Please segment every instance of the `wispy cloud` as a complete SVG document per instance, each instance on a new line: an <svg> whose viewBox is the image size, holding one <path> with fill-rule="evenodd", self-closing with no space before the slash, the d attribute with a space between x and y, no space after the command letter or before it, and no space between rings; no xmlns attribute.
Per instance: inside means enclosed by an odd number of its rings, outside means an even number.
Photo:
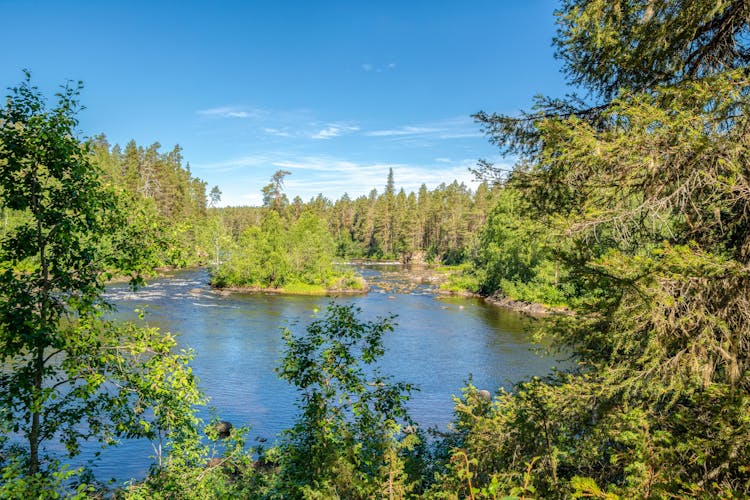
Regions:
<svg viewBox="0 0 750 500"><path fill-rule="evenodd" d="M251 155L243 156L218 162L205 163L193 165L209 173L220 173L235 172L241 170L246 170L249 168L271 165L277 156L276 154Z"/></svg>
<svg viewBox="0 0 750 500"><path fill-rule="evenodd" d="M365 133L366 136L375 137L389 137L396 136L419 135L434 133L441 131L438 129L429 127L407 126L397 128L371 131Z"/></svg>
<svg viewBox="0 0 750 500"><path fill-rule="evenodd" d="M211 108L197 111L198 114L203 116L221 118L260 118L266 113L260 109L252 108L246 108L230 106Z"/></svg>
<svg viewBox="0 0 750 500"><path fill-rule="evenodd" d="M297 195L306 200L320 193L331 199L336 199L346 192L352 197L364 196L373 189L382 192L386 183L389 169L393 168L396 188L403 189L407 192L417 191L423 183L431 190L442 183L449 183L455 180L473 188L478 184L468 169L476 164L476 159L466 159L448 163L364 163L323 156L309 157L286 161L283 167L293 173L297 172L298 176L291 175L287 180L286 187L291 197Z"/></svg>
<svg viewBox="0 0 750 500"><path fill-rule="evenodd" d="M320 130L312 134L310 138L317 139L328 139L340 136L349 133L358 131L360 128L357 126L341 125L335 124L331 124Z"/></svg>
<svg viewBox="0 0 750 500"><path fill-rule="evenodd" d="M292 137L293 133L287 130L269 127L262 127L262 131L269 135L280 137Z"/></svg>
<svg viewBox="0 0 750 500"><path fill-rule="evenodd" d="M482 137L481 133L471 119L467 117L455 117L433 122L413 125L408 125L386 129L368 131L363 134L369 137L398 138L407 139L411 137L433 137L437 139L461 139L465 138Z"/></svg>
<svg viewBox="0 0 750 500"><path fill-rule="evenodd" d="M259 134L278 138L288 138L325 140L357 132L361 129L356 123L344 121L326 122L315 117L313 112L307 109L275 110L249 107L223 106L196 111L198 115L210 118L242 118L251 120L253 129Z"/></svg>

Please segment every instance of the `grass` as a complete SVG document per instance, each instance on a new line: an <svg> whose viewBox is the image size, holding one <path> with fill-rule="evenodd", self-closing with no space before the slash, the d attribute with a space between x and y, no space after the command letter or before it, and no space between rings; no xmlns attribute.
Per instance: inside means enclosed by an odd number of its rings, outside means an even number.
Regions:
<svg viewBox="0 0 750 500"><path fill-rule="evenodd" d="M289 283L278 290L280 293L294 295L300 295L323 296L328 294L328 290L325 286L318 284L296 283Z"/></svg>

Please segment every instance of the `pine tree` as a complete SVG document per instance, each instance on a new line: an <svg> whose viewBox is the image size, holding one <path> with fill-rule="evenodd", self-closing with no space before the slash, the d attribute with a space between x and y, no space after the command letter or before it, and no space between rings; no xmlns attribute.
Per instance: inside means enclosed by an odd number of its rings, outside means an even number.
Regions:
<svg viewBox="0 0 750 500"><path fill-rule="evenodd" d="M568 284L577 290L578 299L570 303L576 314L555 316L542 323L541 331L577 355L577 370L546 381L536 380L520 385L513 394L502 394L493 411L470 425L463 444L477 452L476 475L509 484L524 473L522 463L538 463L533 485L539 495L604 496L603 491L628 497L706 496L727 497L750 495L750 474L744 464L750 460L750 425L745 417L750 409L750 314L748 270L750 263L748 140L749 81L747 75L750 4L744 1L620 0L615 2L568 0L557 14L560 26L556 43L569 78L589 92L591 103L575 97L560 99L539 98L535 111L519 117L477 114L493 142L521 159L509 178L485 164L486 169L529 202L527 213L546 225L552 253L569 274Z"/></svg>

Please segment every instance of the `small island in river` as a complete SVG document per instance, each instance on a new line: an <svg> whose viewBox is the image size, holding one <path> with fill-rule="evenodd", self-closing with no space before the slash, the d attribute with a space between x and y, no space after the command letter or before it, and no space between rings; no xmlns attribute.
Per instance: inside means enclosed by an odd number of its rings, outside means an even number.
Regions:
<svg viewBox="0 0 750 500"><path fill-rule="evenodd" d="M368 293L369 287L364 279L335 261L334 243L326 224L320 217L310 213L303 214L299 219L289 224L284 223L276 211L270 210L262 219L259 224L246 229L236 244L229 248L224 257L211 271L211 287L229 292L252 292L306 295L331 295Z"/></svg>
<svg viewBox="0 0 750 500"><path fill-rule="evenodd" d="M335 279L326 284L312 284L295 282L276 287L249 284L238 286L221 286L211 281L212 288L220 293L265 293L291 295L331 296L342 295L358 295L367 294L370 289L369 284L362 277L352 274Z"/></svg>

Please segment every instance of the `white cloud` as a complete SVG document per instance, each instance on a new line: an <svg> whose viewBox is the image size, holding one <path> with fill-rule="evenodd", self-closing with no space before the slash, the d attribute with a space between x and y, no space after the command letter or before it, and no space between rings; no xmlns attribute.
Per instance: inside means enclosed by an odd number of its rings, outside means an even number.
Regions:
<svg viewBox="0 0 750 500"><path fill-rule="evenodd" d="M359 127L353 126L330 124L325 128L311 135L311 138L316 139L328 139L340 136L349 133L354 132L359 130Z"/></svg>
<svg viewBox="0 0 750 500"><path fill-rule="evenodd" d="M341 129L334 127L328 127L310 136L314 139L327 139L341 135Z"/></svg>
<svg viewBox="0 0 750 500"><path fill-rule="evenodd" d="M193 168L196 168L208 171L221 173L238 171L239 170L271 164L275 155L271 154L269 155L263 154L265 155L252 155L244 156L228 160L218 162L198 164L193 165Z"/></svg>
<svg viewBox="0 0 750 500"><path fill-rule="evenodd" d="M327 122L315 118L313 111L306 109L276 110L248 107L225 106L200 110L196 112L198 115L209 118L222 118L227 119L236 118L252 120L253 126L258 127L253 131L263 135L281 138L303 138L320 140L333 138L359 131L360 127L350 121L341 121Z"/></svg>
<svg viewBox="0 0 750 500"><path fill-rule="evenodd" d="M421 124L403 126L394 128L368 131L364 135L371 137L379 137L399 139L408 139L411 137L428 137L438 139L457 139L482 137L482 133L469 117L460 116Z"/></svg>
<svg viewBox="0 0 750 500"><path fill-rule="evenodd" d="M362 64L361 67L365 72L370 72L374 70L374 69L373 65L369 64Z"/></svg>
<svg viewBox="0 0 750 500"><path fill-rule="evenodd" d="M400 128L392 129L378 130L367 132L364 134L371 137L388 137L397 136L420 135L438 132L441 130L439 129L428 127L405 126Z"/></svg>
<svg viewBox="0 0 750 500"><path fill-rule="evenodd" d="M330 166L326 161L307 158L297 160L281 160L270 163L275 167L288 170L307 170L325 172L330 170Z"/></svg>
<svg viewBox="0 0 750 500"><path fill-rule="evenodd" d="M357 196L369 193L374 187L381 193L387 181L388 170L392 167L397 188L402 188L406 191L417 191L423 183L430 188L457 180L475 188L477 183L468 169L476 165L476 158L430 163L388 163L380 162L364 163L326 156L307 156L298 158L273 162L274 167L288 170L300 174L286 179L286 187L290 198L297 195L306 200L322 192L325 197L336 199L346 192L351 196Z"/></svg>
<svg viewBox="0 0 750 500"><path fill-rule="evenodd" d="M267 134L279 137L292 137L293 134L289 132L288 131L270 127L264 127L262 130Z"/></svg>
<svg viewBox="0 0 750 500"><path fill-rule="evenodd" d="M245 108L229 106L222 107L219 107L196 111L198 114L204 116L222 118L259 118L265 114L262 110L251 108Z"/></svg>

